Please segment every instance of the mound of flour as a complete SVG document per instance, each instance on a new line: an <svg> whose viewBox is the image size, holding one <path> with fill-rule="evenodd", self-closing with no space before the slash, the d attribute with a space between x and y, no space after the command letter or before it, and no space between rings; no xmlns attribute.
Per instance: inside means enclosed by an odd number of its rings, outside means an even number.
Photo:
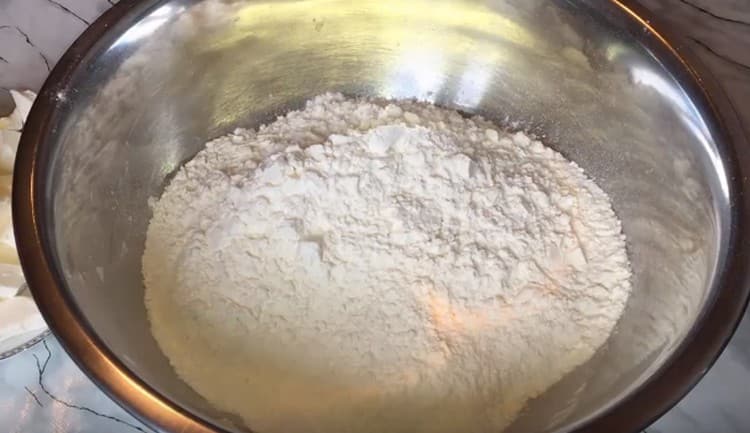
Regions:
<svg viewBox="0 0 750 433"><path fill-rule="evenodd" d="M309 101L303 110L291 112L256 131L240 130L211 142L179 171L154 206L143 261L147 306L153 334L181 378L216 407L239 415L258 432L495 432L507 426L530 399L539 395L577 366L588 360L607 339L623 310L630 291L630 269L621 227L607 196L572 161L522 134L508 135L481 119L467 119L452 111L417 103L388 104L327 94Z"/></svg>

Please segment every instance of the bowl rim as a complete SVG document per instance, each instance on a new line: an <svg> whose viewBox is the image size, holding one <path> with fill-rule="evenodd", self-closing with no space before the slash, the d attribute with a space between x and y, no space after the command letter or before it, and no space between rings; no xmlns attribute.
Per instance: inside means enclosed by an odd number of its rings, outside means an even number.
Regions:
<svg viewBox="0 0 750 433"><path fill-rule="evenodd" d="M160 0L121 0L95 21L70 47L55 66L41 89L28 118L20 143L15 167L12 199L14 227L21 262L34 298L51 329L73 360L99 387L119 404L142 420L165 430L195 433L229 432L196 414L188 411L143 381L111 352L91 327L65 288L64 280L56 269L45 230L44 195L46 181L42 171L52 152L47 140L60 103L60 98L70 87L73 76L81 69L102 38L118 28L117 24L158 4ZM718 358L741 321L750 296L750 274L746 266L750 257L750 235L745 221L750 221L750 152L740 152L748 146L748 138L731 100L708 69L686 45L687 40L680 37L667 25L635 0L605 0L623 26L657 57L678 80L681 86L702 104L718 124L721 142L734 153L726 160L733 175L727 179L736 199L732 201L729 252L726 265L718 280L721 290L709 301L688 335L660 369L653 376L622 399L574 430L578 433L613 432L634 432L644 428L670 409L693 388ZM580 0L583 6L601 6L601 0Z"/></svg>

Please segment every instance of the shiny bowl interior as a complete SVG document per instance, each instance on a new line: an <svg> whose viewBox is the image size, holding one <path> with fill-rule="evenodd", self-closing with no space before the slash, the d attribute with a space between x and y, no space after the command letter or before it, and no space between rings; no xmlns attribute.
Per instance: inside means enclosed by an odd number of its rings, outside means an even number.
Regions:
<svg viewBox="0 0 750 433"><path fill-rule="evenodd" d="M350 95L421 99L486 117L508 128L530 131L583 167L610 195L623 222L634 272L634 292L614 334L595 357L534 401L511 428L510 432L635 431L669 407L690 388L716 357L738 321L747 297L743 216L748 206L742 193L747 166L737 151L745 142L722 94L651 22L640 18L647 13L631 2L595 0L437 0L308 1L124 0L93 25L63 58L42 91L29 121L34 130L24 134L16 175L14 203L19 247L32 290L51 327L77 362L117 400L152 423L177 431L247 431L232 415L219 413L177 378L151 336L144 308L140 262L149 217L148 199L159 195L172 174L208 141L239 126L254 127L322 92L337 91Z"/></svg>

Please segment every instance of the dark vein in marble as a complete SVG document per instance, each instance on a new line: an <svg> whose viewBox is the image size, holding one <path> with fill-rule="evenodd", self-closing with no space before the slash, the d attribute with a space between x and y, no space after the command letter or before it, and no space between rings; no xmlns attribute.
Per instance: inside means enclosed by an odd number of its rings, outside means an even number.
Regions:
<svg viewBox="0 0 750 433"><path fill-rule="evenodd" d="M46 66L48 72L51 71L51 65L49 61L39 48L34 45L30 38L28 34L19 28L18 26L0 25L0 30L5 29L13 29L19 33L24 39L27 44L36 50L39 55L44 62Z"/></svg>
<svg viewBox="0 0 750 433"><path fill-rule="evenodd" d="M1 56L0 57L0 62L7 63L5 64L9 63L8 60Z"/></svg>
<svg viewBox="0 0 750 433"><path fill-rule="evenodd" d="M44 61L47 71L50 72L51 70L51 66L49 61L44 54L40 51L39 54L43 61Z"/></svg>
<svg viewBox="0 0 750 433"><path fill-rule="evenodd" d="M750 71L750 65L748 65L739 61L735 60L728 56L718 52L712 48L704 42L696 38L691 37L690 40L703 48L715 56L723 60L736 66L744 69Z"/></svg>
<svg viewBox="0 0 750 433"><path fill-rule="evenodd" d="M52 70L49 61L39 48L32 42L28 34L19 27L14 25L15 30L22 35L26 43L37 51L39 55L42 59L46 66L48 72Z"/></svg>
<svg viewBox="0 0 750 433"><path fill-rule="evenodd" d="M25 386L24 388L29 395L31 395L39 407L44 407L43 405L35 393Z"/></svg>
<svg viewBox="0 0 750 433"><path fill-rule="evenodd" d="M82 22L87 25L90 25L90 22L86 20L76 13L67 7L61 4L54 0L45 0L49 3L54 5L66 13L74 17Z"/></svg>
<svg viewBox="0 0 750 433"><path fill-rule="evenodd" d="M52 354L45 340L41 341L47 353L47 358L41 363L39 357L35 354L32 355L35 360L38 374L38 384L41 390L52 400L68 408L78 410L125 425L143 433L148 433L144 428L128 422L119 418L101 413L87 407L76 405L65 401L52 394L46 387L43 380L43 377L49 362L52 356ZM150 427L145 426L155 433L159 432Z"/></svg>
<svg viewBox="0 0 750 433"><path fill-rule="evenodd" d="M715 13L705 8L690 2L686 0L678 0L682 3L690 7L719 20L723 21L737 24L741 25L750 26L750 22L748 22L741 20L726 17Z"/></svg>

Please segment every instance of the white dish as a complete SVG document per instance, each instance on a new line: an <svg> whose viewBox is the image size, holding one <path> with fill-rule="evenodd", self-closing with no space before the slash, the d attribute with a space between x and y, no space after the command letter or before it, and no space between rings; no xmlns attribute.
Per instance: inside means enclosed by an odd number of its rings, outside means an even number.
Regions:
<svg viewBox="0 0 750 433"><path fill-rule="evenodd" d="M16 251L11 218L11 193L13 164L22 129L36 95L32 92L10 90L15 107L8 117L0 117L0 359L5 359L30 347L43 339L49 331L26 287Z"/></svg>

